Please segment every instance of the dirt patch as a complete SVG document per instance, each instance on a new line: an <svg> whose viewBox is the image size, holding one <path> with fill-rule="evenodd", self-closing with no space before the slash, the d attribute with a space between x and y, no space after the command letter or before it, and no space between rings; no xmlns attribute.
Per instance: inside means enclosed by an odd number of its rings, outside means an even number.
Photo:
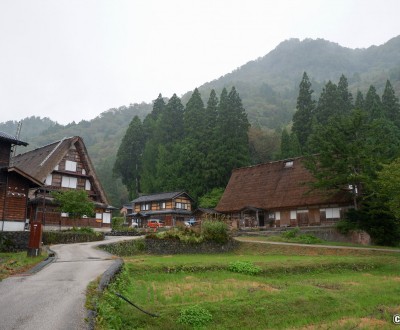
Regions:
<svg viewBox="0 0 400 330"><path fill-rule="evenodd" d="M331 290L341 290L342 288L343 287L339 284L335 283L316 283L315 286L322 289Z"/></svg>
<svg viewBox="0 0 400 330"><path fill-rule="evenodd" d="M374 318L368 318L349 318L341 319L337 321L328 323L314 325L310 325L299 329L303 330L325 330L354 329L381 329L388 325L388 322Z"/></svg>
<svg viewBox="0 0 400 330"><path fill-rule="evenodd" d="M276 292L280 290L265 283L254 281L243 281L231 278L225 280L221 282L213 282L201 281L195 277L191 276L188 276L184 279L190 281L190 283L169 283L161 285L158 287L152 283L152 289L162 291L164 296L169 298L176 296L188 295L201 297L208 301L219 301L228 298L233 297L243 290L247 291L248 293L263 292Z"/></svg>

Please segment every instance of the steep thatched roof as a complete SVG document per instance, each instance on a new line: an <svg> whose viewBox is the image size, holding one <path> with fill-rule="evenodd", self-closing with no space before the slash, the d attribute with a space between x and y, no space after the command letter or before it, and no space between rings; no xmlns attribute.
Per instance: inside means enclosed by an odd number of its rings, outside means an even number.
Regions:
<svg viewBox="0 0 400 330"><path fill-rule="evenodd" d="M233 170L230 180L220 201L215 210L221 212L236 212L249 207L267 210L304 207L315 205L336 204L350 204L350 196L342 192L336 193L318 190L311 190L309 183L315 180L309 171L303 165L303 158L297 158L291 160L277 161Z"/></svg>
<svg viewBox="0 0 400 330"><path fill-rule="evenodd" d="M107 198L104 190L101 185L100 181L98 179L93 165L91 161L86 148L81 137L75 136L74 137L64 138L63 139L25 153L20 154L13 158L13 166L26 173L40 182L44 182L47 177L61 161L71 148L76 148L81 159L86 165L87 174L93 177L94 184L94 188L97 192L102 203L108 204Z"/></svg>

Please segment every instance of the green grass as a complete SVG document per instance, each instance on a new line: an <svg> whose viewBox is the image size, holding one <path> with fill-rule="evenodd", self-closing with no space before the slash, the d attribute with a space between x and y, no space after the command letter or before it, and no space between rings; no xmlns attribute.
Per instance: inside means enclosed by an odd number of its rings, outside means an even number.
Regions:
<svg viewBox="0 0 400 330"><path fill-rule="evenodd" d="M384 249L399 250L400 252L400 247L384 246L379 246L367 245L369 246L359 244L344 242L338 242L326 241L322 240L319 242L314 244L320 245L331 246L355 247L364 248ZM241 236L236 238L239 240L262 241L269 242L284 242L293 243L308 244L307 243L300 241L302 240L296 241L297 240L286 239L280 236L274 236L269 236L268 237L262 236Z"/></svg>
<svg viewBox="0 0 400 330"><path fill-rule="evenodd" d="M392 315L400 312L400 254L377 251L351 251L285 246L271 246L266 244L242 243L235 253L212 255L191 255L157 256L142 255L126 258L123 272L98 301L97 329L192 329L197 327L180 322L182 315L200 322L202 316L210 314L211 319L197 328L208 329L276 329L299 328L310 326L325 329L378 329L391 328ZM244 274L229 270L231 264L240 262L253 265L261 270L253 274ZM137 310L116 296L113 292L118 292L142 308L160 316L151 317ZM186 316L188 311L192 311L192 315Z"/></svg>
<svg viewBox="0 0 400 330"><path fill-rule="evenodd" d="M0 253L0 281L7 277L20 273L22 273L31 268L38 263L46 258L47 258L47 253L43 252L41 256L35 257L27 257L27 253L25 250L24 252L4 253Z"/></svg>

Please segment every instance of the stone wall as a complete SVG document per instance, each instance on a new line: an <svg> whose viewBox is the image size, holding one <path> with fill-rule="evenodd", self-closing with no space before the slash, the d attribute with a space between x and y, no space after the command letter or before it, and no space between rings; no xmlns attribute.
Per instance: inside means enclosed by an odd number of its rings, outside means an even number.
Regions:
<svg viewBox="0 0 400 330"><path fill-rule="evenodd" d="M9 231L5 232L1 232L0 235L0 252L11 252L27 250L28 249L29 235L30 233L27 231Z"/></svg>
<svg viewBox="0 0 400 330"><path fill-rule="evenodd" d="M292 228L285 228L287 229L280 228L275 230L255 231L257 230L248 231L242 230L238 231L238 236L271 236L280 235L282 232L294 229L295 228L299 228L300 230L298 234L310 234L314 236L327 241L336 242L343 242L359 244L366 245L371 245L371 239L369 234L364 231L353 231L346 235L339 233L335 227L296 227Z"/></svg>
<svg viewBox="0 0 400 330"><path fill-rule="evenodd" d="M238 242L233 240L230 241L224 244L221 244L209 241L200 243L193 243L183 242L179 240L171 239L145 239L145 249L148 253L155 254L186 254L217 253L228 252L233 250L238 246Z"/></svg>

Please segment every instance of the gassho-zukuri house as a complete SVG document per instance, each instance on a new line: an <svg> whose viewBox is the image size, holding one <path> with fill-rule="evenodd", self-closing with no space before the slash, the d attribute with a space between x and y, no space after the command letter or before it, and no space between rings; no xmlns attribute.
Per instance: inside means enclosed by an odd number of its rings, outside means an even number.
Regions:
<svg viewBox="0 0 400 330"><path fill-rule="evenodd" d="M41 187L34 189L30 189L26 217L30 222L35 221L39 221L48 228L57 227L88 226L98 228L104 227L108 229L111 225L111 212L114 208L109 205L105 192L98 178L82 138L78 136L68 137L60 140L16 156L12 160L13 165L21 171L41 183ZM95 214L85 216L79 219L70 218L69 214L60 212L58 207L50 193L54 191L62 191L79 189L86 191L95 208Z"/></svg>
<svg viewBox="0 0 400 330"><path fill-rule="evenodd" d="M334 193L320 190L311 190L309 183L314 181L313 175L303 166L303 158L292 159L270 162L248 167L234 169L223 195L216 208L217 211L229 216L232 222L240 228L247 227L275 227L332 225L343 217L344 212L353 206L351 195L343 191Z"/></svg>

